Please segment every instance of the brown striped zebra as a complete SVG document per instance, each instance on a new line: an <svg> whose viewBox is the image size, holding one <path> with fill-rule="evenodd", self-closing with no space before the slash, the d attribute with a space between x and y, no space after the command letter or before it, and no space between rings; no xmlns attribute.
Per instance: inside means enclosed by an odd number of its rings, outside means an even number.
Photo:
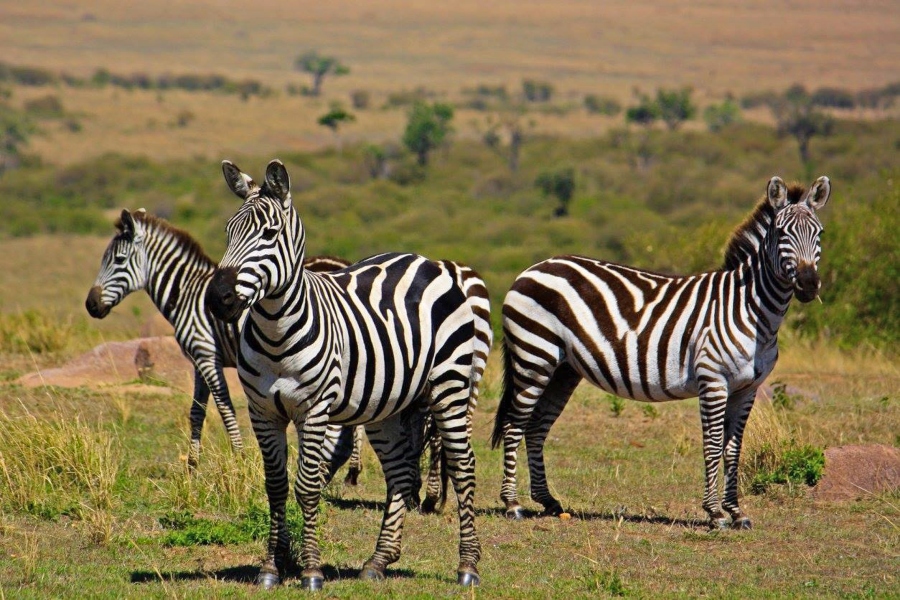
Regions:
<svg viewBox="0 0 900 600"><path fill-rule="evenodd" d="M548 433L582 378L610 393L629 399L658 402L699 396L706 480L702 505L715 528L730 526L749 529L752 521L738 508L737 471L743 433L758 387L772 371L778 356L777 333L793 296L806 303L817 297L821 282L817 271L822 227L815 213L827 203L831 189L828 177L820 177L808 190L801 186L787 186L777 176L769 181L765 197L729 240L723 270L689 276L669 276L579 256L559 256L534 265L519 275L506 296L502 310L504 341L504 387L491 442L504 447L504 477L500 494L510 518L521 518L523 511L517 500L516 479L517 447L524 434L529 464L532 499L544 506L545 513L556 516L564 510L548 489L542 450ZM723 457L725 482L722 505L718 493L718 467Z"/></svg>

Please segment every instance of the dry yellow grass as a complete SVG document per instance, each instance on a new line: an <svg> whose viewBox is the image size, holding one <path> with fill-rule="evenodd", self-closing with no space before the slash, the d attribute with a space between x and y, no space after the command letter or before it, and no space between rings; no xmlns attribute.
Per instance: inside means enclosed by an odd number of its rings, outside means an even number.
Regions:
<svg viewBox="0 0 900 600"><path fill-rule="evenodd" d="M854 89L877 86L899 79L900 27L895 3L885 0L860 3L849 0L783 2L764 0L724 5L713 3L674 6L661 0L647 2L568 0L553 3L461 0L451 5L417 0L308 2L183 0L161 4L95 0L74 5L58 0L38 3L0 2L0 56L10 64L38 66L88 76L99 66L117 73L221 73L235 79L251 77L282 91L287 83L306 84L304 76L291 68L294 57L309 48L335 55L351 67L351 75L326 81L322 100L283 96L244 103L235 98L204 94L157 93L59 89L66 111L82 115L84 131L75 133L51 126L32 142L32 150L51 162L64 163L112 150L169 158L199 154L212 156L308 149L334 143L330 132L314 123L331 99L347 101L350 91L361 88L372 93L374 106L380 106L388 93L422 86L454 98L463 87L482 83L505 84L510 91L518 90L523 77L551 81L559 98L577 103L584 93L597 93L628 101L635 86L649 92L660 86L693 85L699 103L756 90L782 89L798 81L812 88L826 85ZM367 110L341 135L345 140L398 138L404 118L402 111ZM579 111L563 117L538 117L538 131L567 135L590 135L609 127L610 120L591 118ZM463 111L455 121L462 136L475 133L471 121L484 116ZM189 110L197 117L184 129L170 126L180 110ZM17 91L16 101L47 90Z"/></svg>

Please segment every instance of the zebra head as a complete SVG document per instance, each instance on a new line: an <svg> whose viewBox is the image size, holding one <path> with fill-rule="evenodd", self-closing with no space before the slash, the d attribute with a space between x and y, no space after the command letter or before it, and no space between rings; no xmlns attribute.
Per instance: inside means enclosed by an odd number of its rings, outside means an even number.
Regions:
<svg viewBox="0 0 900 600"><path fill-rule="evenodd" d="M104 253L99 272L85 302L86 309L92 317L102 319L129 294L146 286L148 277L146 252L144 246L144 224L127 210L123 209L120 219L116 226L119 231L111 240ZM144 210L140 209L134 214L143 214Z"/></svg>
<svg viewBox="0 0 900 600"><path fill-rule="evenodd" d="M240 209L227 223L226 230L228 239L226 252L214 274L206 295L206 300L214 316L225 321L235 322L245 309L267 296L276 295L292 282L302 265L305 249L305 235L302 224L292 204L290 192L290 179L283 163L277 159L267 165L265 183L261 187L231 162L223 161L222 167L226 182L233 193L244 200Z"/></svg>
<svg viewBox="0 0 900 600"><path fill-rule="evenodd" d="M767 192L768 200L776 212L768 237L767 251L776 277L785 287L789 287L801 302L809 302L817 297L821 284L817 268L821 252L820 237L823 228L816 214L828 201L831 191L829 179L824 176L817 179L802 198L794 203L788 201L788 188L780 178L774 177L769 181Z"/></svg>

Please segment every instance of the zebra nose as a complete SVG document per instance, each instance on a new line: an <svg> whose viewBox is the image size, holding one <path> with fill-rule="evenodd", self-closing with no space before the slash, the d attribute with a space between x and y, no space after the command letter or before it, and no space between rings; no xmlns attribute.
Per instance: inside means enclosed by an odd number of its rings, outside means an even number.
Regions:
<svg viewBox="0 0 900 600"><path fill-rule="evenodd" d="M102 292L102 287L98 286L93 286L90 291L85 302L86 311L93 317L100 319L104 318L110 311L111 307L104 305L101 298Z"/></svg>
<svg viewBox="0 0 900 600"><path fill-rule="evenodd" d="M801 264L798 269L795 281L795 293L798 299L802 302L808 302L814 299L818 294L821 284L820 278L814 265L808 264Z"/></svg>
<svg viewBox="0 0 900 600"><path fill-rule="evenodd" d="M241 309L239 300L235 292L235 287L237 280L237 271L233 268L227 267L216 269L206 293L206 301L213 315L220 320L231 321L235 320L239 314Z"/></svg>

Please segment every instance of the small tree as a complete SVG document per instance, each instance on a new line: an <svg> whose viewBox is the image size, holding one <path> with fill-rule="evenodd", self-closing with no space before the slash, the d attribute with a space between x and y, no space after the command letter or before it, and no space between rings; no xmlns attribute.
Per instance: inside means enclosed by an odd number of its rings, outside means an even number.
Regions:
<svg viewBox="0 0 900 600"><path fill-rule="evenodd" d="M737 103L731 98L728 98L720 104L715 104L707 106L704 110L703 117L710 132L717 132L727 126L740 120L740 109Z"/></svg>
<svg viewBox="0 0 900 600"><path fill-rule="evenodd" d="M311 96L319 96L321 91L322 81L328 75L339 76L348 74L350 72L348 67L344 65L335 57L321 55L316 51L311 51L297 57L294 62L294 68L299 71L310 74L312 78L312 88L307 92Z"/></svg>
<svg viewBox="0 0 900 600"><path fill-rule="evenodd" d="M20 147L26 144L31 134L35 131L35 127L28 117L20 112L0 103L0 174L7 170L14 168L19 164L20 154Z"/></svg>
<svg viewBox="0 0 900 600"><path fill-rule="evenodd" d="M317 120L318 124L330 128L334 134L336 139L338 149L341 149L340 139L338 133L339 127L343 124L355 121L355 116L347 111L338 103L333 103L328 113L322 116Z"/></svg>
<svg viewBox="0 0 900 600"><path fill-rule="evenodd" d="M829 136L833 128L833 118L815 109L811 96L806 91L802 85L797 84L788 89L783 96L777 98L770 102L770 108L776 120L778 135L790 135L797 140L800 159L805 165L809 163L809 142L815 136Z"/></svg>
<svg viewBox="0 0 900 600"><path fill-rule="evenodd" d="M684 121L692 119L696 113L696 108L691 101L692 88L688 87L684 87L679 90L672 90L658 89L656 98L657 112L659 116L666 124L670 131L676 130Z"/></svg>
<svg viewBox="0 0 900 600"><path fill-rule="evenodd" d="M493 117L488 117L487 122L488 128L481 140L506 161L511 173L515 174L518 170L521 148L525 141L525 133L526 127L533 128L535 124L533 120L523 123L521 110L496 117L496 121ZM500 132L504 132L508 142L505 151L502 145L504 140Z"/></svg>
<svg viewBox="0 0 900 600"><path fill-rule="evenodd" d="M554 216L559 217L567 216L569 213L569 205L574 193L575 187L575 182L574 169L570 167L553 171L549 171L539 174L535 181L535 186L540 189L545 196L552 196L556 198L558 202L557 206L554 210Z"/></svg>
<svg viewBox="0 0 900 600"><path fill-rule="evenodd" d="M403 137L403 143L410 151L416 154L418 164L423 167L427 165L430 152L441 145L453 131L450 122L453 117L453 109L451 105L438 102L431 104L421 101L416 101L411 108L407 125Z"/></svg>
<svg viewBox="0 0 900 600"><path fill-rule="evenodd" d="M638 144L637 153L639 161L638 166L646 166L649 162L651 153L650 148L650 130L655 122L660 116L659 105L648 96L639 92L635 92L638 97L638 104L627 108L625 114L626 123L634 123L639 125L644 129L644 133Z"/></svg>
<svg viewBox="0 0 900 600"><path fill-rule="evenodd" d="M532 102L544 102L548 101L552 98L554 91L553 85L547 82L530 79L523 80L523 92L527 101Z"/></svg>

